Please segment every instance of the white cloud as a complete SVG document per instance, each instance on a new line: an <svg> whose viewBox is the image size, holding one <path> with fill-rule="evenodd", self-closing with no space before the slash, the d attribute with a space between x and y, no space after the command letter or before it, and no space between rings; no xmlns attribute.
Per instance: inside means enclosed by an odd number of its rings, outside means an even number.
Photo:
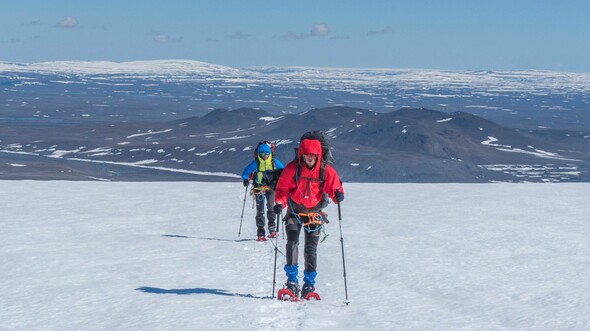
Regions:
<svg viewBox="0 0 590 331"><path fill-rule="evenodd" d="M78 26L78 22L76 18L72 16L68 16L55 24L55 27L62 28L74 28Z"/></svg>
<svg viewBox="0 0 590 331"><path fill-rule="evenodd" d="M153 40L159 43L167 43L178 42L182 40L182 37L172 37L166 34L160 32L154 31L156 32L152 32L153 36Z"/></svg>
<svg viewBox="0 0 590 331"><path fill-rule="evenodd" d="M311 31L310 36L323 36L328 35L330 31L329 27L325 24L321 23L322 24L314 24Z"/></svg>
<svg viewBox="0 0 590 331"><path fill-rule="evenodd" d="M309 33L297 33L290 31L283 35L283 39L288 40L301 40L306 39L312 37L325 36L330 33L330 29L326 24L322 23L318 23L313 25Z"/></svg>

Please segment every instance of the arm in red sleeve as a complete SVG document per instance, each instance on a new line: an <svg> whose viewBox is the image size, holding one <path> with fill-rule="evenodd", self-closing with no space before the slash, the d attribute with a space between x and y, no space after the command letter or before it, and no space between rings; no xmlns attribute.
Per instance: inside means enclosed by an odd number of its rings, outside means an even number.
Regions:
<svg viewBox="0 0 590 331"><path fill-rule="evenodd" d="M326 165L325 174L324 188L324 192L331 198L334 203L338 203L335 197L335 192L338 190L344 194L344 191L337 173L330 165Z"/></svg>
<svg viewBox="0 0 590 331"><path fill-rule="evenodd" d="M285 209L291 191L296 188L296 184L293 179L295 174L295 167L294 163L289 163L284 169L278 181L275 191L275 204L281 204Z"/></svg>

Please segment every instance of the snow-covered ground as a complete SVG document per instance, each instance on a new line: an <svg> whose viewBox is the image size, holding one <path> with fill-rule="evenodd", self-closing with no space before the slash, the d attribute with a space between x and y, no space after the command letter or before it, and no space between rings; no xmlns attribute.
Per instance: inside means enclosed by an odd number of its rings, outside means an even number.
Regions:
<svg viewBox="0 0 590 331"><path fill-rule="evenodd" d="M328 237L319 247L318 291L323 300L315 302L293 303L271 299L274 255L273 242L256 242L252 203L247 199L241 238L238 234L244 190L240 183L201 183L197 182L141 183L0 181L0 330L430 330L590 330L590 184L345 184L346 197L342 205L342 228L350 305L344 305L345 298L338 214L334 204L327 209L331 222L327 227ZM280 236L277 272L277 289L284 281L284 240Z"/></svg>

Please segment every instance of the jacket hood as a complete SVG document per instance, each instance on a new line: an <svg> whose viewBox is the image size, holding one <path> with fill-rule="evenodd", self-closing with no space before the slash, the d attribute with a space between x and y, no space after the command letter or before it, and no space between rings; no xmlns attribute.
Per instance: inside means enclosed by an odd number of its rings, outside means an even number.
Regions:
<svg viewBox="0 0 590 331"><path fill-rule="evenodd" d="M257 153L271 153L271 149L269 145L265 143L262 143L258 148Z"/></svg>
<svg viewBox="0 0 590 331"><path fill-rule="evenodd" d="M318 155L318 162L322 157L322 150L320 141L313 139L305 139L300 142L298 150L298 158L300 159L302 155L307 154L314 154Z"/></svg>

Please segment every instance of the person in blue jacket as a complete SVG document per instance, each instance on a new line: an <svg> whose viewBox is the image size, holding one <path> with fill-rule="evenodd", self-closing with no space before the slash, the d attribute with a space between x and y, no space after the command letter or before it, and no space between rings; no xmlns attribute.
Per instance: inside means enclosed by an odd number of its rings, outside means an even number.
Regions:
<svg viewBox="0 0 590 331"><path fill-rule="evenodd" d="M264 213L264 208L266 203L266 215L268 222L269 237L274 238L277 234L276 214L274 212L274 187L272 187L271 182L276 174L276 170L284 168L284 165L277 159L273 157L271 142L263 142L257 147L255 159L245 167L242 173L243 185L247 188L251 179L253 187L252 193L256 203L256 208L257 212L255 217L257 229L257 241L262 241L266 240Z"/></svg>

